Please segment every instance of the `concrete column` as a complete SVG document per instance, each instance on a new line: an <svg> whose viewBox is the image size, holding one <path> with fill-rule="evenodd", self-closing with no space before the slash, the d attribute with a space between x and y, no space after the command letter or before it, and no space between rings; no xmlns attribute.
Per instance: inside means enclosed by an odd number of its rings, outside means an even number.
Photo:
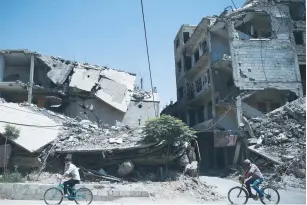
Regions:
<svg viewBox="0 0 307 205"><path fill-rule="evenodd" d="M241 147L241 143L238 139L237 142L234 156L233 161L233 165L237 165L239 159Z"/></svg>
<svg viewBox="0 0 307 205"><path fill-rule="evenodd" d="M237 119L237 123L239 126L242 122L242 113L243 115L242 110L242 103L241 105L242 99L240 95L236 97L236 109Z"/></svg>
<svg viewBox="0 0 307 205"><path fill-rule="evenodd" d="M5 63L4 56L2 55L0 55L0 82L3 82L4 74Z"/></svg>
<svg viewBox="0 0 307 205"><path fill-rule="evenodd" d="M33 86L34 70L34 55L31 55L30 73L29 81L28 90L28 103L30 103L31 105L32 101L32 92Z"/></svg>
<svg viewBox="0 0 307 205"><path fill-rule="evenodd" d="M209 66L210 64L209 71L210 82L211 92L212 107L213 123L215 123L216 113L216 102L215 89L214 72L212 68L211 51L211 37L209 29L208 30L208 39L207 41L209 54L210 58L209 59L210 61Z"/></svg>

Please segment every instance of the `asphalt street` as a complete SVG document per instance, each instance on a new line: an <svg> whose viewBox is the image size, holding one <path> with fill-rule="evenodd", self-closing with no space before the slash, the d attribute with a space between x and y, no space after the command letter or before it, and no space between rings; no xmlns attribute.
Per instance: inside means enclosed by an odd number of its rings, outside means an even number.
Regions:
<svg viewBox="0 0 307 205"><path fill-rule="evenodd" d="M192 203L187 200L189 199L179 198L175 200L167 200L148 198L122 198L112 201L105 202L101 201L91 203L94 205L126 205L147 205L170 204L195 204L197 203ZM280 195L281 199L279 204L306 204L306 190L294 189L289 188L286 190L279 190ZM201 177L201 180L204 180L208 184L217 186L216 190L222 195L227 196L229 189L235 186L238 186L238 183L232 180L215 177ZM42 201L24 201L4 200L0 200L0 204L7 205L43 205L46 204ZM224 200L212 202L207 202L204 204L229 204L229 203L226 197ZM247 204L261 204L261 202L250 199ZM61 205L70 205L75 204L75 202L67 201L63 201Z"/></svg>

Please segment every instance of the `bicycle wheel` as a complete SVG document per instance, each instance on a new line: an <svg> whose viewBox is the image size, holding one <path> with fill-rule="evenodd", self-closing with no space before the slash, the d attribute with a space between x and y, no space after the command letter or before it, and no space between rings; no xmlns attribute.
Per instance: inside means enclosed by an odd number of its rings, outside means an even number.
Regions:
<svg viewBox="0 0 307 205"><path fill-rule="evenodd" d="M75 202L78 204L91 204L91 203L93 199L93 195L91 191L87 188L81 188L77 190L75 196Z"/></svg>
<svg viewBox="0 0 307 205"><path fill-rule="evenodd" d="M238 187L234 187L229 190L228 195L228 199L231 204L246 204L248 200L248 194L246 190L242 187L236 186ZM240 201L236 201L236 199L238 200Z"/></svg>
<svg viewBox="0 0 307 205"><path fill-rule="evenodd" d="M54 188L49 188L44 194L44 200L47 205L56 204L61 204L61 203L63 199L63 194L61 190L59 188L53 187ZM51 199L49 201L49 195Z"/></svg>
<svg viewBox="0 0 307 205"><path fill-rule="evenodd" d="M278 204L280 200L280 196L278 191L276 191L278 190L272 187L266 186L267 187L263 187L261 190L264 194L264 195L263 199L260 199L263 204Z"/></svg>

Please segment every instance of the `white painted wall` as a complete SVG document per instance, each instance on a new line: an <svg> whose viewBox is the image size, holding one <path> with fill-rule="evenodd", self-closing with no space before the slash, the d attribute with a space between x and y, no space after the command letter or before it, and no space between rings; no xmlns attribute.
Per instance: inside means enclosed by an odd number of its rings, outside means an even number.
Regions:
<svg viewBox="0 0 307 205"><path fill-rule="evenodd" d="M117 121L122 122L130 126L139 126L139 123L138 118L142 126L145 121L155 116L154 103L149 101L135 102L137 101L131 101L129 105L126 114L114 108L103 102L98 99L91 99L87 100L75 99L75 101L70 103L64 112L67 115L71 117L78 117L88 119L92 121L97 121L95 115L102 121L107 124L111 125L115 125ZM155 104L157 113L159 113L159 104L157 101ZM83 108L82 105L86 106L88 109ZM90 109L94 112L90 112L89 110ZM142 105L140 109L139 105Z"/></svg>

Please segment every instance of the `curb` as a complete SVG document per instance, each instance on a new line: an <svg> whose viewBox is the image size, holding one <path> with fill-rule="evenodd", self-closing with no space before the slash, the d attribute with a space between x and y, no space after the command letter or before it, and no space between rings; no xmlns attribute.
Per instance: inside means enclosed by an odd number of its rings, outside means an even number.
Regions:
<svg viewBox="0 0 307 205"><path fill-rule="evenodd" d="M44 193L47 189L57 186L55 185L46 184L12 183L0 183L0 199L17 200L43 200ZM113 186L104 186L93 184L76 184L76 189L83 187L87 188L91 190L93 194L93 201L111 201L123 197L148 197L151 195L148 191L137 188L134 189L130 187L120 186L119 187Z"/></svg>

